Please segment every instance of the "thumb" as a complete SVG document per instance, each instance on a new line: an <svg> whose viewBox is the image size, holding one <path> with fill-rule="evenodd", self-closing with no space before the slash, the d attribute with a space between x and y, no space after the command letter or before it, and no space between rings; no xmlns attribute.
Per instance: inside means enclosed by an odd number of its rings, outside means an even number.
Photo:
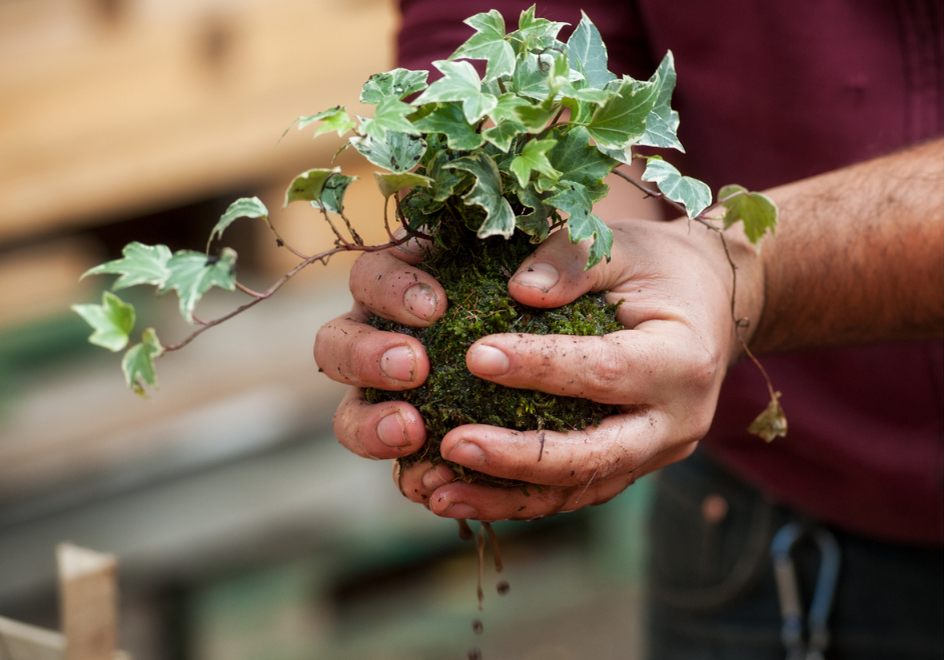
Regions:
<svg viewBox="0 0 945 660"><path fill-rule="evenodd" d="M532 307L553 308L568 304L589 291L601 290L608 264L602 262L585 271L588 255L588 247L584 245L585 241L575 244L570 242L566 229L553 234L528 257L523 262L511 278L508 287L510 295L519 302Z"/></svg>

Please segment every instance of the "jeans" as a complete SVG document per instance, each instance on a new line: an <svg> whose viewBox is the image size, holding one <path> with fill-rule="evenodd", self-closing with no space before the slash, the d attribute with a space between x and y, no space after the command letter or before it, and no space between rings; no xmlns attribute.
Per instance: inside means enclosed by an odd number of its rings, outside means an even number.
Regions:
<svg viewBox="0 0 945 660"><path fill-rule="evenodd" d="M661 470L650 524L651 548L647 596L648 657L652 660L784 660L787 654L781 639L781 616L770 554L771 537L785 524L799 519L793 512L767 501L762 495L716 466L703 454L697 451L690 459ZM830 641L825 660L943 658L943 549L893 545L830 528L839 543L842 561L829 623ZM799 545L793 552L803 606L809 604L819 565L818 546L811 543Z"/></svg>

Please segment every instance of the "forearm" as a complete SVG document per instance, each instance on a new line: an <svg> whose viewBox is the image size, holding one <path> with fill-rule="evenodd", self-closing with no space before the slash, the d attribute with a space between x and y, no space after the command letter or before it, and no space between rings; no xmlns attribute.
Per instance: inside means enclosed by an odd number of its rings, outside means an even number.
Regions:
<svg viewBox="0 0 945 660"><path fill-rule="evenodd" d="M760 255L764 269L764 285L745 293L763 298L761 318L751 338L751 348L757 353L823 346L924 339L943 336L943 153L941 140L910 150L774 189L768 193L779 204L780 216L776 237L766 237Z"/></svg>

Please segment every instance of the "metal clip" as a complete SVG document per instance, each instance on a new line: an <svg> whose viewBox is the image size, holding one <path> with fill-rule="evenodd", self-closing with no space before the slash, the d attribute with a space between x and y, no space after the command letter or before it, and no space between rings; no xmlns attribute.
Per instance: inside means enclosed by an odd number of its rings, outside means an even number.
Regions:
<svg viewBox="0 0 945 660"><path fill-rule="evenodd" d="M774 536L770 548L783 623L781 637L787 651L787 660L822 660L830 641L827 622L832 606L840 565L840 548L833 534L820 526L804 526L796 522L785 524ZM799 540L809 537L817 544L820 554L820 564L813 596L807 619L807 639L805 644L803 614L795 565L790 553Z"/></svg>

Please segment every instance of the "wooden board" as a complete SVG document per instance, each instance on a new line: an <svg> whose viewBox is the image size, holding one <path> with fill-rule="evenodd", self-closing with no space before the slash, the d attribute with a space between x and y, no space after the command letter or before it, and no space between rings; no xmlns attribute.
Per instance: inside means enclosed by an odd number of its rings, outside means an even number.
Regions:
<svg viewBox="0 0 945 660"><path fill-rule="evenodd" d="M391 67L394 7L388 0L336 2L329 0L279 0L94 2L73 0L10 0L0 7L0 243L68 228L103 223L113 218L176 205L250 183L274 180L330 157L338 142L329 138L315 142L294 131L276 148L278 138L294 119L343 102L352 112L367 113L357 100L361 84L371 74ZM112 13L94 10L114 5Z"/></svg>

